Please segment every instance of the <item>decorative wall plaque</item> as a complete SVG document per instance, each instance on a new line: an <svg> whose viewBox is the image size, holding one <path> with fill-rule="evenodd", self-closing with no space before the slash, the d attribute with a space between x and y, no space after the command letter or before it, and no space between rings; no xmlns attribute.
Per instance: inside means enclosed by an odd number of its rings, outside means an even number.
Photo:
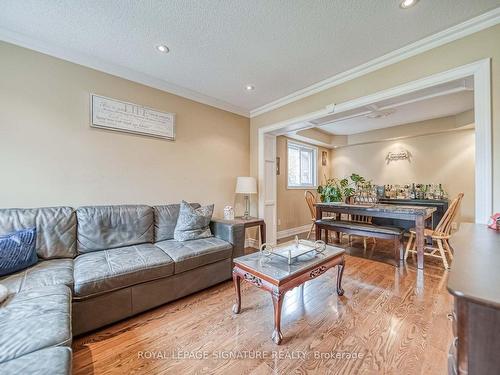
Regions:
<svg viewBox="0 0 500 375"><path fill-rule="evenodd" d="M386 163L388 164L392 161L406 160L410 161L411 153L407 150L402 150L398 151L389 151L386 157Z"/></svg>
<svg viewBox="0 0 500 375"><path fill-rule="evenodd" d="M91 94L91 126L99 128L151 136L171 140L175 140L175 113L163 112L136 104Z"/></svg>

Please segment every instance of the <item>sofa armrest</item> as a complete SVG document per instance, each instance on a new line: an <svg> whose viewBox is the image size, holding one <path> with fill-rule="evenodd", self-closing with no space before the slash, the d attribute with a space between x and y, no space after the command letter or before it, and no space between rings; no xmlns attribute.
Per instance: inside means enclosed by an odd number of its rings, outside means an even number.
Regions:
<svg viewBox="0 0 500 375"><path fill-rule="evenodd" d="M235 258L244 255L245 239L245 229L243 224L235 224L228 220L218 219L213 219L210 223L210 228L214 236L221 239L226 241L232 244L233 248L233 253L232 257Z"/></svg>

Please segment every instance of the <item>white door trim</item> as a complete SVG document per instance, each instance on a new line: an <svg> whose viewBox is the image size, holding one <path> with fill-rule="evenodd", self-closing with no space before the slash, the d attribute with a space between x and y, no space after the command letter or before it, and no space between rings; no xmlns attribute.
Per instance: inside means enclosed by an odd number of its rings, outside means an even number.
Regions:
<svg viewBox="0 0 500 375"><path fill-rule="evenodd" d="M365 96L341 103L329 105L324 109L265 126L258 129L258 174L260 191L262 191L264 176L263 139L266 132L280 133L289 130L300 130L309 128L313 126L309 121L317 119L332 113L342 112L379 101L455 80L472 76L474 77L475 132L475 215L477 223L486 223L492 211L493 205L492 153L491 84L491 66L490 57L478 61L442 72ZM259 193L259 216L263 211L264 203L263 198ZM274 230L276 230L276 223L272 223Z"/></svg>
<svg viewBox="0 0 500 375"><path fill-rule="evenodd" d="M273 134L267 134L263 133L258 137L262 137L262 147L258 149L261 153L262 163L262 170L259 169L259 184L258 188L259 200L259 218L265 219L266 225L266 242L270 244L275 244L276 240L277 220L277 194L276 190L277 179L275 171L276 169L276 136ZM268 142L273 142L272 151L272 160L270 159L266 160L265 149L266 151L265 140L268 136ZM265 181L266 171L266 164L271 163L273 167L273 172L274 179L271 181ZM272 192L270 197L268 192Z"/></svg>

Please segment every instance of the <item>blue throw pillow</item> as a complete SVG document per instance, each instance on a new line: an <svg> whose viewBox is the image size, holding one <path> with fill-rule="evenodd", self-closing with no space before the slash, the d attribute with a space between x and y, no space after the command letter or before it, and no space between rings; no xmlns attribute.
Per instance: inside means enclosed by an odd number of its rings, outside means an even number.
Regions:
<svg viewBox="0 0 500 375"><path fill-rule="evenodd" d="M21 230L5 235L0 236L0 276L7 275L27 268L37 263L38 259L36 251L36 228L30 228Z"/></svg>

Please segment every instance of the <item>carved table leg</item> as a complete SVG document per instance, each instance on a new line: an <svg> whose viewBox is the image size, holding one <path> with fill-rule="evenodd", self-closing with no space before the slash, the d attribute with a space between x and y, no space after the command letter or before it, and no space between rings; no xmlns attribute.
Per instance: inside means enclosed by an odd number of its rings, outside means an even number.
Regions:
<svg viewBox="0 0 500 375"><path fill-rule="evenodd" d="M274 309L274 330L272 336L272 340L278 345L281 343L283 336L281 332L281 313L284 293L276 289L272 291L272 297Z"/></svg>
<svg viewBox="0 0 500 375"><path fill-rule="evenodd" d="M345 265L345 261L343 258L342 261L338 266L338 271L337 284L336 286L338 295L341 296L344 294L344 290L343 290L341 285L342 281L343 273Z"/></svg>
<svg viewBox="0 0 500 375"><path fill-rule="evenodd" d="M241 310L241 297L240 284L241 278L237 273L233 271L233 281L235 289L236 295L236 303L233 305L232 310L234 314L239 314Z"/></svg>

